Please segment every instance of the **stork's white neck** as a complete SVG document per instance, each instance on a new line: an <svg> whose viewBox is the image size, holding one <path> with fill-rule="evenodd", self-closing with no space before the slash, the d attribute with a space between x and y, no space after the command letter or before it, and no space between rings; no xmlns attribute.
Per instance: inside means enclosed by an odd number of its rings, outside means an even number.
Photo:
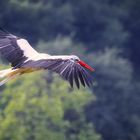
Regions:
<svg viewBox="0 0 140 140"><path fill-rule="evenodd" d="M64 60L73 58L75 56L71 55L51 55L53 56L48 56L47 59L60 59Z"/></svg>

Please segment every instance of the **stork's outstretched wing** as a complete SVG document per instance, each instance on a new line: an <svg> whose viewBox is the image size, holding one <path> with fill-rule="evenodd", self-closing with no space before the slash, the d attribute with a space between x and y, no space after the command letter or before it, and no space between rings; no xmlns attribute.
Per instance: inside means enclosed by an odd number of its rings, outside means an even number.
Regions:
<svg viewBox="0 0 140 140"><path fill-rule="evenodd" d="M92 81L91 76L88 71L79 64L78 63L73 61L69 59L68 60L56 59L40 59L42 60L34 61L29 61L25 63L22 66L21 64L21 68L29 68L47 69L57 73L61 75L63 79L68 80L71 86L72 88L74 83L74 80L76 85L79 89L81 83L83 86L87 86L86 85L90 87L92 85Z"/></svg>
<svg viewBox="0 0 140 140"><path fill-rule="evenodd" d="M0 51L1 55L11 63L12 67L17 67L15 66L23 64L28 58L29 60L31 56L39 54L29 45L29 44L27 40L20 38L9 33L2 29L0 29Z"/></svg>

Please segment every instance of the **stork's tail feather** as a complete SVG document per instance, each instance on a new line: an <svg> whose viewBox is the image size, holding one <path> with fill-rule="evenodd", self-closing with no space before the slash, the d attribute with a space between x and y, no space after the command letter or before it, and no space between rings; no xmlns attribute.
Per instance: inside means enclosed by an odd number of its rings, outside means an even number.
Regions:
<svg viewBox="0 0 140 140"><path fill-rule="evenodd" d="M11 69L7 69L5 70L1 70L0 73L0 78L5 78L1 81L0 82L0 86L4 85L6 83L17 76L18 75L20 74L17 73L12 75L11 73L14 71Z"/></svg>

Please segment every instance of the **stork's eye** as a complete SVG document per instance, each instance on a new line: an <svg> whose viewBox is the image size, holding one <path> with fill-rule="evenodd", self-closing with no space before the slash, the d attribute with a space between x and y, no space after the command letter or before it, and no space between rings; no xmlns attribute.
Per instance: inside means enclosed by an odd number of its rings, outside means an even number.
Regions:
<svg viewBox="0 0 140 140"><path fill-rule="evenodd" d="M75 59L76 62L80 60L79 59Z"/></svg>
<svg viewBox="0 0 140 140"><path fill-rule="evenodd" d="M78 62L79 60L80 59L73 57L75 58L71 58L72 61L74 62Z"/></svg>

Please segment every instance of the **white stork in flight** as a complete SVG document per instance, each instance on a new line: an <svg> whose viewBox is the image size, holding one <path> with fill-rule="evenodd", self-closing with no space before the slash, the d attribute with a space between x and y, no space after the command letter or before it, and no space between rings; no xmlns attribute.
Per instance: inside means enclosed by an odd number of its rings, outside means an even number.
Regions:
<svg viewBox="0 0 140 140"><path fill-rule="evenodd" d="M11 63L11 67L10 69L2 70L0 72L0 78L5 78L0 82L0 86L4 84L10 80L16 77L25 73L28 73L39 70L50 70L57 73L61 75L63 79L68 80L72 88L73 86L74 80L76 85L79 89L81 83L84 86L88 86L89 88L92 84L92 80L91 76L88 71L93 71L95 70L77 57L78 56L72 55L51 55L43 53L39 53L34 49L31 46L28 42L28 41L24 39L11 34L5 30L1 28L0 29L0 51L1 55Z"/></svg>

